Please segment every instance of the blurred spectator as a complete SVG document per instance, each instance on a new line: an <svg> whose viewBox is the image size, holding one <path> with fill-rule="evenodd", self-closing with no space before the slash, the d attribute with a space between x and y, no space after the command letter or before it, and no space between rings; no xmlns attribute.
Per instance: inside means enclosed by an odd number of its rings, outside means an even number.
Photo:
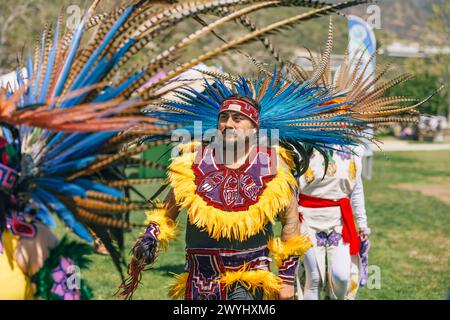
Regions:
<svg viewBox="0 0 450 320"><path fill-rule="evenodd" d="M401 138L407 138L412 136L413 132L413 130L411 126L407 126L409 127L406 127L402 130L400 134Z"/></svg>
<svg viewBox="0 0 450 320"><path fill-rule="evenodd" d="M446 119L443 117L437 116L421 115L418 126L419 131L418 136L418 141L425 141L442 142L444 139L443 129L447 127Z"/></svg>

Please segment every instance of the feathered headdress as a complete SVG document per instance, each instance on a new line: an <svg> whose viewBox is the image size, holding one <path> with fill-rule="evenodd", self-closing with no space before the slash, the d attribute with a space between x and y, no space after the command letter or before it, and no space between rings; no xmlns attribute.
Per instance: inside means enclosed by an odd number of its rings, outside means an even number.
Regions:
<svg viewBox="0 0 450 320"><path fill-rule="evenodd" d="M421 101L405 97L383 97L387 90L408 80L411 75L401 75L393 79L382 82L382 77L389 68L383 68L381 72L367 75L365 71L370 61L365 64L360 63L362 55L349 60L348 54L333 80L330 64L333 41L333 26L330 18L328 40L324 51L317 59L310 54L313 70L309 72L292 63L285 62L282 74L275 69L272 75L265 70L257 79L248 79L226 75L212 81L204 81L203 91L198 91L192 88L184 88L176 92L177 99L157 104L146 112L149 116L163 120L162 125L174 124L188 130L194 138L199 129L194 123L201 123L202 133L218 127L218 114L224 101L236 95L244 95L254 100L260 106L259 115L259 129L266 129L269 134L271 129L278 129L280 142L291 146L301 153L306 162L308 157L305 148L313 147L324 154L323 149L337 148L336 146L360 144L368 140L374 141L373 137L365 131L368 127L377 128L389 123L410 122L417 122L417 108L433 97L436 92ZM403 102L417 102L411 105L398 105ZM298 175L307 167L305 162L303 169L299 168Z"/></svg>
<svg viewBox="0 0 450 320"><path fill-rule="evenodd" d="M256 101L260 107L259 114L259 130L266 130L269 134L272 129L279 130L279 140L294 143L304 143L314 146L326 148L333 144L343 145L353 143L358 136L358 131L365 128L366 123L353 119L350 113L335 113L346 102L334 103L336 98L341 97L343 93L336 92L325 86L311 86L310 82L287 81L282 78L275 69L273 75L265 74L254 80L250 80L240 77L230 83L217 79L211 84L207 81L204 82L204 90L200 92L190 88L185 88L177 92L178 101L168 101L147 112L149 116L163 120L162 124L175 124L181 128L189 130L194 137L195 131L195 122L201 123L203 132L217 128L219 111L223 103L227 98L239 95L244 95Z"/></svg>

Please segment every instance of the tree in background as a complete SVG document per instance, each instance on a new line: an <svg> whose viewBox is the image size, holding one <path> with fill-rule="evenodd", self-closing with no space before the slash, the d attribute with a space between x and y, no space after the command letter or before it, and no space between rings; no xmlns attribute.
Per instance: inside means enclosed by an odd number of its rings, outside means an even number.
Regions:
<svg viewBox="0 0 450 320"><path fill-rule="evenodd" d="M13 71L17 65L17 54L21 54L23 50L34 49L33 44L41 35L42 30L46 24L56 23L57 16L61 14L66 18L71 14L70 10L66 10L71 6L78 6L81 10L85 8L87 1L81 0L0 0L0 75ZM118 5L119 1L102 1L99 11L113 7Z"/></svg>
<svg viewBox="0 0 450 320"><path fill-rule="evenodd" d="M414 76L415 77L401 85L393 87L389 92L389 96L414 96L419 98L423 98L429 95L439 87L439 78L435 75L431 74L428 72L422 72ZM422 106L421 106L419 110L421 114L439 115L444 116L447 114L446 96L448 92L442 91L434 97ZM416 70L417 73L420 70Z"/></svg>
<svg viewBox="0 0 450 320"><path fill-rule="evenodd" d="M18 0L12 1L6 0L2 0L0 6L0 74L11 71L12 64L16 58L16 53L20 51L20 46L22 46L31 39L28 38L29 34L26 30L30 30L36 22L36 13L41 12L41 1ZM21 30L21 32L16 31Z"/></svg>

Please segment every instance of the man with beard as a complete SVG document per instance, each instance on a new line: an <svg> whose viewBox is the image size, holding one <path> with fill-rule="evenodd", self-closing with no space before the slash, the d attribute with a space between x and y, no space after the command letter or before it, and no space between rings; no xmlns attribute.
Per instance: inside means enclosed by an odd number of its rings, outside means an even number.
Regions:
<svg viewBox="0 0 450 320"><path fill-rule="evenodd" d="M169 240L176 238L176 219L181 209L188 208L186 232L186 272L177 276L170 290L171 297L192 300L253 300L267 298L293 299L294 293L294 277L299 257L311 246L307 237L300 235L296 198L296 181L291 171L294 165L291 152L282 147L263 143L268 140L259 134L260 104L248 95L238 93L230 95L221 101L217 118L217 133L214 142L208 144L194 142L179 145L180 155L173 158L168 171L171 189L163 204L148 212L147 227L133 248L134 255L129 267L130 278L122 284L120 296L130 298L136 288L144 266L155 261L160 247L166 248ZM278 215L281 219L282 225L281 238L273 238L272 225ZM270 271L271 252L280 272L278 277Z"/></svg>

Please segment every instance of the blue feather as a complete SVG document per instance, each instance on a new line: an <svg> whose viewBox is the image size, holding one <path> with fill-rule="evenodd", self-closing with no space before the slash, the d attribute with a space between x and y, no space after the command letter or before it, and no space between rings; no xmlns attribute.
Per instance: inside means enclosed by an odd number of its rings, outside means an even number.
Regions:
<svg viewBox="0 0 450 320"><path fill-rule="evenodd" d="M58 143L55 147L50 150L49 150L45 156L46 159L49 159L58 154L82 140L87 138L89 135L89 133L73 133L68 135L68 134L62 132L58 132L60 133L56 134L54 139L47 143L48 146L52 147L54 143Z"/></svg>
<svg viewBox="0 0 450 320"><path fill-rule="evenodd" d="M61 175L66 174L70 172L73 172L78 171L87 167L96 160L96 156L90 156L88 157L71 161L67 162L61 164L48 167L44 167L42 168L42 172L46 175Z"/></svg>
<svg viewBox="0 0 450 320"><path fill-rule="evenodd" d="M31 192L31 194L33 201L37 204L39 208L35 214L39 220L45 224L50 227L56 227L56 225L55 221L52 216L50 211L40 198L33 192ZM32 206L28 206L25 210L27 212L31 212L29 211L33 210Z"/></svg>
<svg viewBox="0 0 450 320"><path fill-rule="evenodd" d="M85 227L75 219L73 215L57 197L50 193L41 189L37 189L39 190L35 190L35 194L44 201L45 205L47 206L57 214L71 230L81 238L89 242L93 242L93 238Z"/></svg>
<svg viewBox="0 0 450 320"><path fill-rule="evenodd" d="M41 44L40 57L39 65L37 73L35 80L34 87L32 103L36 103L35 98L38 95L39 83L41 76L43 60L45 46L46 32L43 32L41 40Z"/></svg>
<svg viewBox="0 0 450 320"><path fill-rule="evenodd" d="M53 66L56 55L57 45L58 40L59 36L60 23L59 19L58 19L55 33L53 46L50 52L46 68L46 73L44 77L44 79L41 90L41 93L39 97L39 101L45 101L46 98L49 92L48 88L52 71L53 71Z"/></svg>
<svg viewBox="0 0 450 320"><path fill-rule="evenodd" d="M70 89L74 90L80 87L80 85L86 77L91 70L94 64L106 48L109 45L119 29L129 16L132 12L135 6L129 6L124 12L121 17L117 20L108 32L102 42L91 55L86 63L78 75Z"/></svg>
<svg viewBox="0 0 450 320"><path fill-rule="evenodd" d="M63 178L36 178L32 180L34 181L39 189L40 188L47 190L50 190L70 197L77 196L82 198L86 197L86 193L84 189L77 185L73 183L65 182Z"/></svg>
<svg viewBox="0 0 450 320"><path fill-rule="evenodd" d="M96 98L93 102L96 103L101 102L108 101L115 98L123 91L127 88L135 81L141 77L141 76L146 72L142 71L131 77L115 88L109 88L97 97Z"/></svg>
<svg viewBox="0 0 450 320"><path fill-rule="evenodd" d="M85 15L82 21L78 27L74 32L74 36L68 51L69 53L66 61L57 82L52 98L58 97L61 94L72 66L74 60L82 37L84 33L85 26L87 21L87 15Z"/></svg>
<svg viewBox="0 0 450 320"><path fill-rule="evenodd" d="M27 78L29 79L33 79L34 73L33 63L32 58L30 52L28 52L27 65L26 64ZM25 92L26 99L25 104L31 104L32 99L31 94L31 93L33 90L33 85L31 81L29 81L28 87L26 93Z"/></svg>
<svg viewBox="0 0 450 320"><path fill-rule="evenodd" d="M75 144L46 162L45 165L50 166L56 165L61 163L78 159L83 157L87 155L96 154L99 148L113 136L115 135L115 133L107 132L100 132L87 135L84 139Z"/></svg>
<svg viewBox="0 0 450 320"><path fill-rule="evenodd" d="M122 191L115 189L99 183L93 182L92 180L86 179L80 178L82 179L76 179L74 182L86 190L91 190L100 192L105 193L117 198L122 199L124 196Z"/></svg>

